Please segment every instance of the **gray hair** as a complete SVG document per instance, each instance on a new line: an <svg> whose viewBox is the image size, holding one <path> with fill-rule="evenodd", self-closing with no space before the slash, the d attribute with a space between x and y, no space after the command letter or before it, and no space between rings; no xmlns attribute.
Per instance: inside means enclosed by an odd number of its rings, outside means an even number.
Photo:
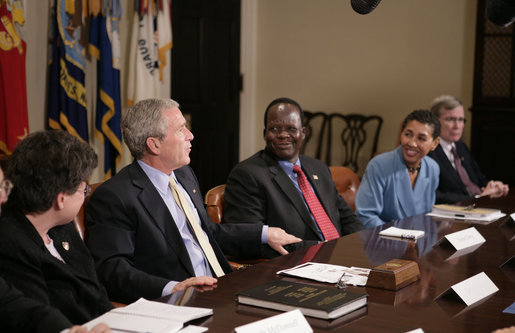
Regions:
<svg viewBox="0 0 515 333"><path fill-rule="evenodd" d="M173 108L179 108L179 104L172 99L153 98L140 101L126 111L122 117L121 128L123 137L132 155L136 159L141 159L147 150L146 139L150 137L154 137L160 139L164 137L168 126L168 124L164 116L164 111Z"/></svg>
<svg viewBox="0 0 515 333"><path fill-rule="evenodd" d="M449 110L451 110L461 105L462 105L461 101L456 98L456 97L449 95L442 95L437 97L433 100L431 104L430 111L436 115L438 117L440 117L442 109Z"/></svg>

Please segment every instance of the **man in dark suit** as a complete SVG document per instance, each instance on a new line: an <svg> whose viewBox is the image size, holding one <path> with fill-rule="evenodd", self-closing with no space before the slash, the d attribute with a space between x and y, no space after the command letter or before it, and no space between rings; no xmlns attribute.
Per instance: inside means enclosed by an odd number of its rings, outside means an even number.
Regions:
<svg viewBox="0 0 515 333"><path fill-rule="evenodd" d="M464 108L459 100L452 96L446 95L438 96L432 103L431 110L439 119L441 124L440 144L436 149L428 154L440 165L440 175L439 186L436 192L436 203L452 203L477 197L488 195L492 197L500 197L508 194L509 190L509 186L499 181L490 180L481 173L479 167L472 157L466 145L460 140L462 135L465 122Z"/></svg>
<svg viewBox="0 0 515 333"><path fill-rule="evenodd" d="M164 99L147 99L139 102L125 113L122 120L122 133L135 161L99 187L93 194L87 209L87 243L96 261L99 277L105 285L112 300L127 303L142 297L153 299L193 286L200 288L209 288L215 285L219 277L232 270L223 254L253 257L260 257L262 248L270 246L282 254L288 253L282 246L300 240L278 228L265 228L255 225L238 225L224 226L211 222L204 207L203 200L195 174L189 166L192 135L175 101Z"/></svg>
<svg viewBox="0 0 515 333"><path fill-rule="evenodd" d="M0 204L6 201L14 183L13 198L5 209L0 220L0 330L11 332L58 332L75 324L82 324L112 308L105 290L98 281L92 259L71 221L78 211L85 197L86 180L97 163L96 155L88 145L64 131L35 132L19 143L10 159L9 176L13 183L5 179L0 168ZM99 324L88 332L111 332L105 324ZM76 333L89 331L84 327L74 326L68 331Z"/></svg>
<svg viewBox="0 0 515 333"><path fill-rule="evenodd" d="M224 223L229 224L238 222L279 227L303 240L305 246L362 230L363 226L352 210L338 193L331 176L329 168L320 161L306 156L298 155L305 136L305 130L303 126L303 113L299 104L288 98L280 98L271 102L265 111L264 122L264 137L267 147L234 167L228 178L225 191ZM329 221L329 229L334 228L332 235L325 232L325 227L320 220ZM310 183L304 187L301 177ZM300 167L304 174L304 178L296 167ZM306 195L319 203L305 199ZM322 216L318 217L318 212L323 212ZM304 192L303 187L309 192Z"/></svg>

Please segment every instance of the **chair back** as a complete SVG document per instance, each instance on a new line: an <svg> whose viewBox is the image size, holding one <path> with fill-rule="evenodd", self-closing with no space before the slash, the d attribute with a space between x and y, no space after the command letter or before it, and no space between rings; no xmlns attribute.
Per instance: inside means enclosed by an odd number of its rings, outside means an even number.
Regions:
<svg viewBox="0 0 515 333"><path fill-rule="evenodd" d="M327 114L320 111L316 112L304 111L305 120L306 136L301 153L321 160L328 165L340 165L345 166L351 169L360 176L363 174L369 160L373 157L377 150L379 136L383 121L381 117L376 115L368 116L356 114L348 114L346 115L338 113Z"/></svg>
<svg viewBox="0 0 515 333"><path fill-rule="evenodd" d="M360 184L360 181L357 175L350 169L346 167L340 166L331 166L330 169L332 176L333 181L335 184L339 194L343 197L347 204L355 211L355 200L356 194Z"/></svg>
<svg viewBox="0 0 515 333"><path fill-rule="evenodd" d="M98 183L95 183L90 185L91 187L91 191L89 195L85 198L83 203L77 215L74 219L74 223L77 230L82 239L84 240L85 238L86 229L85 224L85 217L87 206L89 202L89 200L94 190L99 187L102 183L102 182Z"/></svg>
<svg viewBox="0 0 515 333"><path fill-rule="evenodd" d="M215 187L211 189L206 193L205 197L205 201L206 207L208 214L212 221L217 223L221 223L223 218L223 209L225 200L224 199L224 194L226 185L222 184Z"/></svg>

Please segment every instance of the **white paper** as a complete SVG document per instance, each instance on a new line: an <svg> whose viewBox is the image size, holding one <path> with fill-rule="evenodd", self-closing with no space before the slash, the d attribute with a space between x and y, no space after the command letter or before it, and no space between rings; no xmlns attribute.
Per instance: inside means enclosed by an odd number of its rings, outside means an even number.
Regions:
<svg viewBox="0 0 515 333"><path fill-rule="evenodd" d="M512 213L510 216L513 221L515 221L515 213Z"/></svg>
<svg viewBox="0 0 515 333"><path fill-rule="evenodd" d="M355 267L350 268L345 266L309 262L284 270L278 271L277 274L287 275L305 278L321 282L336 283L342 279L347 285L365 286L367 281L370 269Z"/></svg>
<svg viewBox="0 0 515 333"><path fill-rule="evenodd" d="M448 215L430 212L425 215L436 217L450 219L461 220L472 221L491 222L496 220L505 216L507 214L500 212L491 214L491 215L484 217L469 217L453 216L451 217Z"/></svg>
<svg viewBox="0 0 515 333"><path fill-rule="evenodd" d="M484 298L494 293L499 290L493 282L489 278L484 272L482 272L461 282L456 284L451 287L454 291L465 303L468 306L479 301Z"/></svg>
<svg viewBox="0 0 515 333"><path fill-rule="evenodd" d="M189 325L177 332L182 333L199 333L203 332L208 331L208 328L194 325Z"/></svg>
<svg viewBox="0 0 515 333"><path fill-rule="evenodd" d="M468 247L477 245L486 242L482 235L478 232L476 228L471 227L466 229L446 235L444 238L448 240L455 249L459 251Z"/></svg>
<svg viewBox="0 0 515 333"><path fill-rule="evenodd" d="M84 324L89 330L96 325L100 323L105 323L110 327L113 332L133 332L156 333L173 333L179 331L183 326L182 321L175 321L167 319L145 317L134 315L127 315L110 311Z"/></svg>
<svg viewBox="0 0 515 333"><path fill-rule="evenodd" d="M419 230L403 229L394 227L390 227L378 233L382 236L393 237L403 239L415 239L413 240L420 238L424 236L424 232L423 230Z"/></svg>
<svg viewBox="0 0 515 333"><path fill-rule="evenodd" d="M313 331L304 316L299 309L294 310L277 315L235 328L235 333L251 333L270 332L293 333L311 333Z"/></svg>
<svg viewBox="0 0 515 333"><path fill-rule="evenodd" d="M416 328L418 329L411 330L407 332L404 333L424 333L424 331L420 328Z"/></svg>
<svg viewBox="0 0 515 333"><path fill-rule="evenodd" d="M110 311L113 312L128 314L148 315L146 316L165 318L183 322L187 322L191 320L214 314L213 310L209 308L192 307L173 305L165 303L147 300L141 297L139 300L124 307L116 308Z"/></svg>

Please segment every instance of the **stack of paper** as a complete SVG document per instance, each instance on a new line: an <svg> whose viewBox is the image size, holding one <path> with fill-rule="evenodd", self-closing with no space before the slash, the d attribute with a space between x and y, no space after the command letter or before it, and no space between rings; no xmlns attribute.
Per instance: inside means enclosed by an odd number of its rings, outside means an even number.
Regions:
<svg viewBox="0 0 515 333"><path fill-rule="evenodd" d="M426 215L438 217L458 219L465 220L486 221L487 222L496 220L506 215L499 210L495 209L481 208L477 208L473 206L461 206L453 205L442 204L438 205L434 205L432 211Z"/></svg>
<svg viewBox="0 0 515 333"><path fill-rule="evenodd" d="M106 323L113 331L132 332L163 333L173 333L178 331L183 327L184 323L192 320L213 314L213 310L209 308L204 308L181 306L172 305L165 303L150 301L140 298L139 300L125 307L116 308L85 324L85 326L89 329L100 323Z"/></svg>
<svg viewBox="0 0 515 333"><path fill-rule="evenodd" d="M386 229L379 232L380 236L396 238L401 239L411 240L415 240L420 238L424 236L424 234L425 234L423 230L419 230L403 229L394 227L390 227Z"/></svg>

